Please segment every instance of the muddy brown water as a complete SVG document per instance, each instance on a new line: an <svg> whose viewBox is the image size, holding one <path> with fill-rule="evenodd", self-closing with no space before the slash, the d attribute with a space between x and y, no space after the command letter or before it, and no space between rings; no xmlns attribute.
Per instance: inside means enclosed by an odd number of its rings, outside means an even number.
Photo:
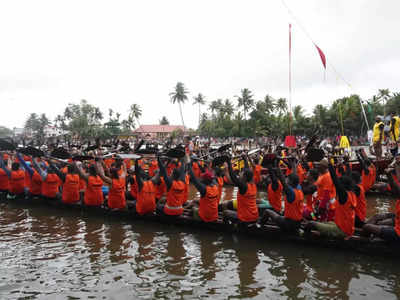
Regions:
<svg viewBox="0 0 400 300"><path fill-rule="evenodd" d="M53 208L34 207L26 208L5 203L0 203L0 299L240 299L397 299L400 295L400 262L383 257L372 257L349 252L262 240L239 235L205 231L140 221L129 222L93 216L82 216L77 212L57 210ZM395 200L382 197L369 197L368 202L368 214L393 210ZM225 188L224 199L232 198L236 191L232 188ZM198 194L192 189L193 198ZM265 197L262 192L258 197Z"/></svg>

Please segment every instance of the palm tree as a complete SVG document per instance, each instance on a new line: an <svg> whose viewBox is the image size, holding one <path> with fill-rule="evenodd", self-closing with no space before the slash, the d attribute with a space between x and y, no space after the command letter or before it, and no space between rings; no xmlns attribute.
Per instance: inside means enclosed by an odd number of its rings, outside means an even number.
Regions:
<svg viewBox="0 0 400 300"><path fill-rule="evenodd" d="M287 112L288 107L287 104L287 100L284 98L280 98L277 100L276 107L277 109L280 115L281 115Z"/></svg>
<svg viewBox="0 0 400 300"><path fill-rule="evenodd" d="M378 97L383 100L383 105L384 111L383 113L385 118L386 116L386 104L387 100L390 96L390 92L389 89L378 89L379 93Z"/></svg>
<svg viewBox="0 0 400 300"><path fill-rule="evenodd" d="M219 107L218 102L215 100L213 101L209 104L209 109L210 109L213 116L214 116L214 112L217 111L218 111Z"/></svg>
<svg viewBox="0 0 400 300"><path fill-rule="evenodd" d="M269 114L271 114L274 110L276 106L275 100L270 96L268 95L266 95L264 99L265 107L266 112Z"/></svg>
<svg viewBox="0 0 400 300"><path fill-rule="evenodd" d="M238 107L242 107L243 109L243 114L244 120L246 123L246 117L247 113L254 105L254 101L253 96L250 90L246 88L241 90L241 96L236 96L238 101ZM248 126L245 126L245 130L246 128Z"/></svg>
<svg viewBox="0 0 400 300"><path fill-rule="evenodd" d="M198 104L199 108L199 121L198 125L200 128L201 109L201 105L205 105L206 103L206 102L203 95L200 93L196 96L198 97L194 97L193 105L194 105Z"/></svg>
<svg viewBox="0 0 400 300"><path fill-rule="evenodd" d="M250 90L246 88L241 90L241 96L236 96L238 101L238 107L243 107L243 114L245 120L246 118L247 113L254 105L254 101L253 96Z"/></svg>
<svg viewBox="0 0 400 300"><path fill-rule="evenodd" d="M224 101L223 108L224 114L228 116L230 119L230 117L233 113L234 111L234 107L232 103L229 99L227 99Z"/></svg>
<svg viewBox="0 0 400 300"><path fill-rule="evenodd" d="M130 107L128 118L128 122L132 124L136 121L138 123L139 127L141 126L139 120L139 119L142 115L142 111L141 107L137 104L132 104Z"/></svg>
<svg viewBox="0 0 400 300"><path fill-rule="evenodd" d="M178 103L181 117L182 124L185 129L184 119L183 118L182 107L181 107L184 102L188 100L187 93L188 95L188 92L184 86L185 85L181 82L177 82L176 87L175 85L175 90L168 95L171 97L171 101L173 104Z"/></svg>

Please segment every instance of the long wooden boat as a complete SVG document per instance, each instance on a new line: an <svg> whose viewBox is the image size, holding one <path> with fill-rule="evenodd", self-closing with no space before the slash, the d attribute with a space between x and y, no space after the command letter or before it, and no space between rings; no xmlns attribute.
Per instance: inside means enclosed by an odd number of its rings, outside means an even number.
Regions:
<svg viewBox="0 0 400 300"><path fill-rule="evenodd" d="M257 224L246 225L242 224L226 224L220 219L216 222L212 222L208 223L196 220L186 215L177 217L159 216L155 214L140 216L129 210L112 210L102 207L89 207L78 205L69 205L61 203L52 203L40 198L22 198L8 199L4 194L0 196L0 202L7 203L8 207L21 207L26 208L38 206L43 206L55 208L55 214L57 214L57 210L66 210L79 212L80 216L94 216L132 222L136 220L142 220L148 222L155 222L180 226L186 228L190 227L212 231L241 234L262 238L264 243L267 239L278 241L294 243L298 243L306 245L353 251L374 256L378 255L382 257L400 257L400 244L390 244L378 238L372 239L356 235L347 240L329 239L323 238L314 232L307 234L303 233L297 234L289 234L282 231L278 226L271 224L261 226Z"/></svg>

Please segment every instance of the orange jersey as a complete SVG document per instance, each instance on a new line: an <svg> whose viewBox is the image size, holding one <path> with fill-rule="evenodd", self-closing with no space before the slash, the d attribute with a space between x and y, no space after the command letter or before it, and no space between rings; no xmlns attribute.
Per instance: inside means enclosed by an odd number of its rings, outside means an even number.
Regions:
<svg viewBox="0 0 400 300"><path fill-rule="evenodd" d="M285 218L287 218L296 221L301 221L303 217L304 199L304 195L301 189L293 189L295 200L291 203L287 200L287 196L285 196L285 207L284 214Z"/></svg>
<svg viewBox="0 0 400 300"><path fill-rule="evenodd" d="M199 211L199 215L201 219L205 222L212 222L217 220L218 218L218 213L219 193L218 186L216 185L212 185L214 186L206 186L206 192L205 196L200 198Z"/></svg>
<svg viewBox="0 0 400 300"><path fill-rule="evenodd" d="M181 181L178 181L174 180L170 189L167 193L167 197L165 206L164 207L164 213L168 215L181 215L183 212L183 208L182 206L185 201L185 193L186 183Z"/></svg>
<svg viewBox="0 0 400 300"><path fill-rule="evenodd" d="M114 209L121 209L126 207L125 190L125 181L122 177L117 179L113 178L111 186L109 190L108 198L108 202L107 203L109 208Z"/></svg>
<svg viewBox="0 0 400 300"><path fill-rule="evenodd" d="M258 208L256 202L257 188L255 184L253 183L248 183L247 185L247 189L246 193L242 196L238 191L237 198L237 214L239 219L243 222L252 222L257 221L257 220L259 216Z"/></svg>
<svg viewBox="0 0 400 300"><path fill-rule="evenodd" d="M400 236L400 199L397 199L396 203L395 212L395 230L398 236Z"/></svg>
<svg viewBox="0 0 400 300"><path fill-rule="evenodd" d="M59 186L60 181L57 175L53 173L48 173L50 174L47 174L46 180L42 182L42 195L49 198L55 198L57 194Z"/></svg>
<svg viewBox="0 0 400 300"><path fill-rule="evenodd" d="M261 165L257 165L259 164L255 165L253 169L254 179L255 184L259 184L261 181L261 172L262 168Z"/></svg>
<svg viewBox="0 0 400 300"><path fill-rule="evenodd" d="M201 174L201 170L198 163L196 162L195 161L192 165L192 169L194 174L197 178L199 178Z"/></svg>
<svg viewBox="0 0 400 300"><path fill-rule="evenodd" d="M35 169L31 179L30 189L30 193L33 195L37 196L41 195L42 191L42 186L43 182L42 178L39 173L38 173Z"/></svg>
<svg viewBox="0 0 400 300"><path fill-rule="evenodd" d="M64 183L63 185L62 198L62 202L65 203L75 203L79 201L80 199L80 193L79 195L80 187L80 179L78 174L66 174L66 178Z"/></svg>
<svg viewBox="0 0 400 300"><path fill-rule="evenodd" d="M354 234L355 226L355 208L357 204L357 200L356 195L352 192L347 192L347 199L346 203L342 205L337 199L336 204L335 221L336 225L348 236L352 236Z"/></svg>
<svg viewBox="0 0 400 300"><path fill-rule="evenodd" d="M355 209L355 213L361 221L365 221L366 215L366 204L365 193L364 188L362 184L357 185L360 189L360 194L357 198L357 204Z"/></svg>
<svg viewBox="0 0 400 300"><path fill-rule="evenodd" d="M90 206L99 206L103 204L104 199L102 189L103 183L100 177L98 176L89 176L87 185L85 193L84 201L85 205Z"/></svg>
<svg viewBox="0 0 400 300"><path fill-rule="evenodd" d="M8 191L9 189L9 178L7 174L4 170L0 168L0 191Z"/></svg>
<svg viewBox="0 0 400 300"><path fill-rule="evenodd" d="M330 199L335 198L336 194L336 190L331 178L331 177L328 171L326 173L319 176L317 182L316 180L315 184L317 187L317 196L319 200L323 200L322 199L326 193L324 191L328 191Z"/></svg>
<svg viewBox="0 0 400 300"><path fill-rule="evenodd" d="M278 181L278 188L275 192L272 188L272 184L269 184L267 190L268 200L273 209L277 212L280 213L282 208L282 195L283 187L280 181Z"/></svg>
<svg viewBox="0 0 400 300"><path fill-rule="evenodd" d="M22 169L15 171L11 171L11 177L9 181L9 190L11 193L16 195L24 193L25 181L25 173Z"/></svg>
<svg viewBox="0 0 400 300"><path fill-rule="evenodd" d="M138 197L136 203L136 210L139 215L143 215L145 214L154 212L156 208L156 201L155 203L156 195L156 190L154 185L152 181L144 181L143 184L142 188L138 194Z"/></svg>

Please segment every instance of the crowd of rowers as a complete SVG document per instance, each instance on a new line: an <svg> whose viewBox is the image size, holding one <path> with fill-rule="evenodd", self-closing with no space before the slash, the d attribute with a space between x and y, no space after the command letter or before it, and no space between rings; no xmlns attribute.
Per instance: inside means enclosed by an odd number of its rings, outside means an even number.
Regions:
<svg viewBox="0 0 400 300"><path fill-rule="evenodd" d="M269 224L275 224L284 231L293 234L311 232L332 238L347 239L357 233L365 236L376 237L392 242L400 242L400 200L396 204L396 212L375 216L366 220L367 203L364 195L376 182L376 167L363 151L358 151L357 158L362 171L354 171L348 161L340 161L335 163L333 158L324 159L319 162L306 162L300 155L286 159L285 164L277 156L264 165L267 172L263 173L263 168L260 163L265 155L262 152L251 158L244 154L240 160L244 167L239 169L233 165L230 157L217 166L195 159L189 154L180 159L155 157L147 159L126 160L116 157L103 158L99 157L84 162L76 161L64 162L47 157L33 158L17 152L0 153L0 193L10 199L21 197L31 199L36 197L49 201L60 201L64 204L105 207L114 210L130 210L139 215L155 214L164 216L175 217L188 214L199 221L208 222L217 222L221 217L226 224L243 224L260 227ZM393 168L386 170L390 190L400 199L400 187L397 179L400 175L400 161L397 157ZM237 196L231 201L221 201L224 184L231 184L237 187ZM190 183L196 188L200 195L199 200L188 200ZM262 189L266 192L268 201L257 199L257 191Z"/></svg>

